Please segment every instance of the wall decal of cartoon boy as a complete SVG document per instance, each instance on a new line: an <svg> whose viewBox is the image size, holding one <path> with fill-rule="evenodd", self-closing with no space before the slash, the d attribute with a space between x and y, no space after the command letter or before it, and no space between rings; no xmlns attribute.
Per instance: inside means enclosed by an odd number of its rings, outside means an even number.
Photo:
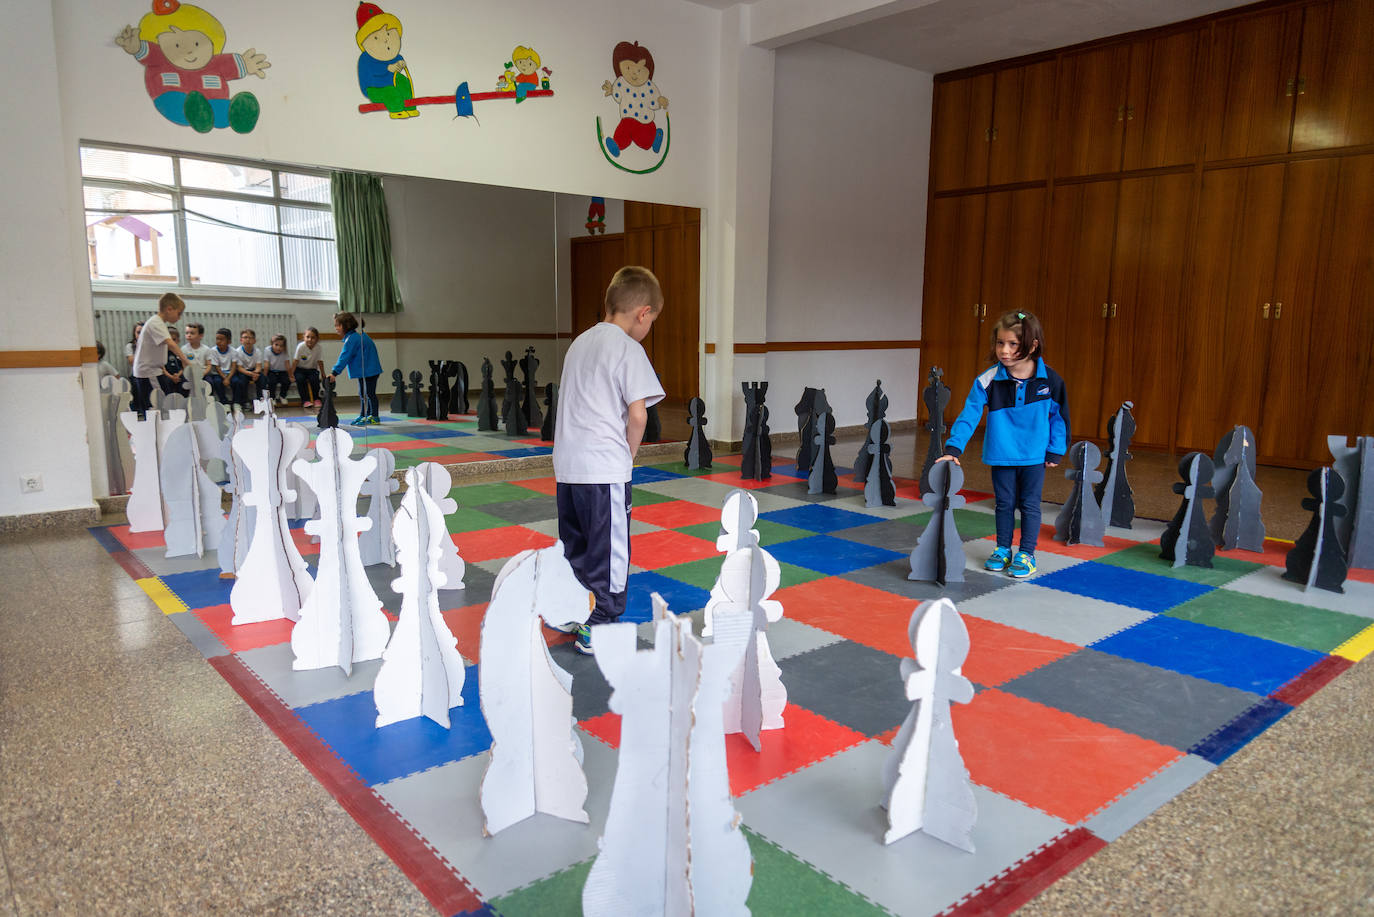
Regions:
<svg viewBox="0 0 1374 917"><path fill-rule="evenodd" d="M157 110L172 123L191 126L200 133L227 127L239 133L249 133L259 120L260 106L256 96L247 90L230 95L229 82L249 75L265 78L265 70L271 66L264 55L251 48L241 53L223 53L226 34L221 22L202 8L173 0L153 0L152 11L141 18L138 28L127 26L117 35L115 42L144 66L146 88Z"/></svg>
<svg viewBox="0 0 1374 917"><path fill-rule="evenodd" d="M612 136L605 140L606 149L614 158L632 143L657 153L663 144L664 131L655 124L655 111L668 109L669 99L661 94L653 81L654 61L651 52L636 42L622 41L614 47L612 59L615 82L605 81L602 86L604 95L613 97L620 107L621 118Z"/></svg>
<svg viewBox="0 0 1374 917"><path fill-rule="evenodd" d="M404 104L414 97L413 81L405 59L401 56L402 24L394 14L384 12L376 3L360 2L356 12L357 27L356 41L361 53L358 63L358 78L361 91L369 100L384 105L392 119L409 118L420 115L414 106Z"/></svg>

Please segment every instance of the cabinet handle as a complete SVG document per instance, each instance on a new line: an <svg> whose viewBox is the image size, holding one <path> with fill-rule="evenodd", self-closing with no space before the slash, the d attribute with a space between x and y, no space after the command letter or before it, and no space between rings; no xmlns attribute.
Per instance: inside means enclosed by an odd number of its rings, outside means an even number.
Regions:
<svg viewBox="0 0 1374 917"><path fill-rule="evenodd" d="M1127 106L1126 111L1126 120L1133 120L1134 114L1134 110L1133 106Z"/></svg>
<svg viewBox="0 0 1374 917"><path fill-rule="evenodd" d="M1117 106L1117 122L1121 122L1124 120L1125 106Z"/></svg>
<svg viewBox="0 0 1374 917"><path fill-rule="evenodd" d="M987 313L987 304L983 303L981 309L982 309L981 314L985 320Z"/></svg>
<svg viewBox="0 0 1374 917"><path fill-rule="evenodd" d="M1305 77L1299 77L1297 83L1297 94L1301 95L1305 94L1305 87L1306 81Z"/></svg>
<svg viewBox="0 0 1374 917"><path fill-rule="evenodd" d="M1262 311L1262 318L1266 320L1269 319L1270 315L1271 304L1267 302L1263 304Z"/></svg>
<svg viewBox="0 0 1374 917"><path fill-rule="evenodd" d="M992 127L985 128L985 142L990 142L992 138L992 129Z"/></svg>
<svg viewBox="0 0 1374 917"><path fill-rule="evenodd" d="M974 310L974 318L980 318L981 316L980 311L981 307L979 303L975 303L973 308Z"/></svg>
<svg viewBox="0 0 1374 917"><path fill-rule="evenodd" d="M1295 83L1294 77L1286 80L1286 86L1285 97L1292 97L1294 93Z"/></svg>
<svg viewBox="0 0 1374 917"><path fill-rule="evenodd" d="M991 130L991 139L995 142L998 138L998 129L994 126Z"/></svg>
<svg viewBox="0 0 1374 917"><path fill-rule="evenodd" d="M1102 305L1102 318L1106 319L1109 314L1109 304L1104 302Z"/></svg>
<svg viewBox="0 0 1374 917"><path fill-rule="evenodd" d="M1110 317L1114 319L1117 315L1117 306L1116 302L1111 304Z"/></svg>
<svg viewBox="0 0 1374 917"><path fill-rule="evenodd" d="M1274 319L1277 320L1281 318L1282 306L1282 302L1275 302L1274 315Z"/></svg>

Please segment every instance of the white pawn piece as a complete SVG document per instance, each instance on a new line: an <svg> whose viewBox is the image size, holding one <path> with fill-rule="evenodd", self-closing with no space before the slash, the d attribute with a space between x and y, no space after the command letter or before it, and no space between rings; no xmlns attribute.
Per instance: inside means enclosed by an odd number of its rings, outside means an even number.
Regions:
<svg viewBox="0 0 1374 917"><path fill-rule="evenodd" d="M229 417L226 413L225 406L218 400L207 382L202 381L203 396L207 404L205 419L211 423L216 433L216 438L222 441L229 433ZM227 466L222 457L218 453L207 461L207 472L211 478L217 482L226 481L228 477Z"/></svg>
<svg viewBox="0 0 1374 917"><path fill-rule="evenodd" d="M448 495L452 489L452 477L443 466L432 462L424 462L416 466L417 477L444 517L456 511L458 503ZM440 572L445 576L446 590L464 589L465 564L458 553L456 543L446 533L441 544Z"/></svg>
<svg viewBox="0 0 1374 917"><path fill-rule="evenodd" d="M583 823L590 821L583 807L588 788L582 768L582 749L572 712L572 675L560 667L551 656L541 630L540 619L555 624L586 621L595 606L595 595L580 584L565 556L561 541L549 548L523 551L505 563L498 576L481 627L480 705L492 736L491 756L481 784L480 796L484 817L484 832L488 837L539 812Z"/></svg>
<svg viewBox="0 0 1374 917"><path fill-rule="evenodd" d="M360 550L362 561L367 567L378 564L395 565L395 548L392 538L394 511L389 496L399 489L399 483L393 476L395 469L395 456L390 450L378 447L369 450L367 454L376 460L376 465L364 483L364 494L370 498L366 517L372 521L372 527L360 534Z"/></svg>
<svg viewBox="0 0 1374 917"><path fill-rule="evenodd" d="M236 432L232 441L234 455L242 459L248 471L250 488L243 497L243 503L256 509L251 541L230 594L234 625L287 618L294 621L299 619L301 608L313 587L305 563L290 534L284 506L295 496L286 484L288 463L304 445L308 434L296 424L284 424L275 417L268 397L256 403L262 415L253 426Z"/></svg>
<svg viewBox="0 0 1374 917"><path fill-rule="evenodd" d="M120 420L124 400L128 397L129 385L127 380L117 376L105 376L100 379L100 400L102 412L109 491L112 495L125 493L128 489L126 470L128 466L129 440Z"/></svg>
<svg viewBox="0 0 1374 917"><path fill-rule="evenodd" d="M723 503L721 518L721 531L716 541L717 550L728 554L733 551L759 544L760 534L754 527L758 517L757 498L745 489L735 489L728 494ZM702 636L711 636L713 632L713 605L708 601L704 614ZM718 577L710 592L712 599L723 600Z"/></svg>
<svg viewBox="0 0 1374 917"><path fill-rule="evenodd" d="M224 515L221 508L221 489L206 473L203 466L206 456L214 454L220 447L211 425L204 421L181 424L169 436L162 452L160 476L163 496L167 511L164 539L166 546L166 557L196 555L203 556L206 550L217 550L224 527Z"/></svg>
<svg viewBox="0 0 1374 917"><path fill-rule="evenodd" d="M456 640L440 613L437 591L446 584L438 566L443 542L449 540L441 511L421 484L415 468L406 471L407 492L395 517L393 537L401 572L391 587L403 596L399 620L383 656L384 662L375 680L374 699L378 710L377 727L423 715L449 729L449 708L464 704L461 693L465 678L464 662L456 647Z"/></svg>
<svg viewBox="0 0 1374 917"><path fill-rule="evenodd" d="M290 473L288 483L295 492L295 498L285 505L288 519L296 520L303 519L316 520L320 518L320 501L315 492L306 481L304 486L296 486L299 479L295 471L296 461L303 461L308 464L319 458L316 450L305 445L298 453L293 461L289 463Z"/></svg>
<svg viewBox="0 0 1374 917"><path fill-rule="evenodd" d="M636 625L625 623L598 626L594 643L596 661L613 689L609 707L622 715L620 756L601 849L582 892L583 913L592 917L620 917L624 915L745 915L752 878L751 855L730 795L721 712L730 672L738 667L752 625L748 612L724 612L718 616L715 641L705 647L691 632L690 619L669 614L661 597L654 593L655 644L652 650L636 651Z"/></svg>
<svg viewBox="0 0 1374 917"><path fill-rule="evenodd" d="M350 676L353 663L381 657L390 635L389 624L359 556L358 534L373 523L357 515L357 495L374 461L369 455L359 460L350 459L353 443L348 433L335 427L321 431L316 445L320 460L313 463L298 458L291 466L297 477L316 492L324 495L320 501L321 519L306 523L306 530L321 537L321 551L313 590L300 609L300 619L293 628L291 641L295 671L337 666Z"/></svg>
<svg viewBox="0 0 1374 917"><path fill-rule="evenodd" d="M167 435L184 421L184 412L175 412L165 420L155 411L146 411L144 420L139 420L136 412L125 412L120 415L121 422L130 435L130 446L135 461L134 476L126 509L131 532L163 531L165 519L160 486L160 452Z"/></svg>
<svg viewBox="0 0 1374 917"><path fill-rule="evenodd" d="M157 410L165 419L172 412L177 410L186 415L188 406L186 396L179 393L165 393L160 388L154 390L153 394Z"/></svg>
<svg viewBox="0 0 1374 917"><path fill-rule="evenodd" d="M960 673L970 645L966 628L952 601L943 598L921 603L913 613L908 628L916 659L902 659L901 671L907 698L915 703L894 740L893 753L884 766L885 806L890 824L883 841L888 845L918 830L960 849L974 853L971 833L977 818L977 807L950 718L950 702L969 703L974 697L973 684Z"/></svg>
<svg viewBox="0 0 1374 917"><path fill-rule="evenodd" d="M781 671L772 657L766 633L767 625L782 619L783 608L780 602L767 598L779 587L780 567L772 556L756 545L731 552L723 563L719 581L722 596L707 603L713 616L728 612L747 612L751 614L752 628L744 656L731 679L731 690L724 709L724 727L726 733L742 732L756 751L761 749L760 730L783 728L787 693L781 679Z"/></svg>
<svg viewBox="0 0 1374 917"><path fill-rule="evenodd" d="M227 478L224 490L230 495L231 503L219 544L218 556L222 578L232 577L242 565L247 555L256 518L256 508L244 504L243 497L249 488L250 482L248 469L242 458L235 454L232 447L233 436L241 429L246 428L241 414L236 410L230 420L228 430L222 439L219 452Z"/></svg>

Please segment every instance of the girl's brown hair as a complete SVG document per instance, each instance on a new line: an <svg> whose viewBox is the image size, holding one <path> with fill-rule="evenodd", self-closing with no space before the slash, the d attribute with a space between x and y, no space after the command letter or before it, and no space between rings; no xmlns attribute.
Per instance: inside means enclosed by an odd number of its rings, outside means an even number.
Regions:
<svg viewBox="0 0 1374 917"><path fill-rule="evenodd" d="M339 312L334 317L334 321L341 329L343 334L348 334L358 328L358 320L353 314L346 312Z"/></svg>
<svg viewBox="0 0 1374 917"><path fill-rule="evenodd" d="M1011 331L1018 340L1017 359L1032 359L1044 356L1044 334L1040 321L1034 314L1024 311L1011 311L1000 316L993 325L991 331L991 356L994 362L998 361L997 350L998 337L1002 331Z"/></svg>
<svg viewBox="0 0 1374 917"><path fill-rule="evenodd" d="M643 61L648 70L649 79L652 79L655 69L654 59L648 49L641 46L636 42L621 41L613 48L613 58L612 62L613 74L617 77L621 76L620 67L621 63L626 60L638 62Z"/></svg>

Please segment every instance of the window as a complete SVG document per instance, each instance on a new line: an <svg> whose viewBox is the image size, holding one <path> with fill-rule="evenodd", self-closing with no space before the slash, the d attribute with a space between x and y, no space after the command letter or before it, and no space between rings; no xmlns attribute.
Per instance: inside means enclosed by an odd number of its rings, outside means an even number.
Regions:
<svg viewBox="0 0 1374 917"><path fill-rule="evenodd" d="M267 164L84 144L80 149L91 281L114 284L149 282L180 287L338 294L338 267L328 173L274 167Z"/></svg>

